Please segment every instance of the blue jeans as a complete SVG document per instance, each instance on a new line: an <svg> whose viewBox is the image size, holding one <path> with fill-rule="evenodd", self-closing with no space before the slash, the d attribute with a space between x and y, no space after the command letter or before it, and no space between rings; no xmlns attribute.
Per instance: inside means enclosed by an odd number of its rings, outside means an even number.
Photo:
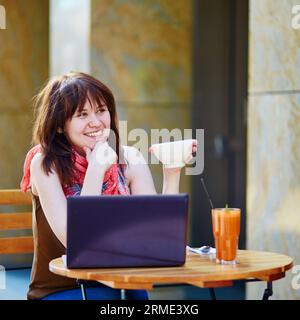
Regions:
<svg viewBox="0 0 300 320"><path fill-rule="evenodd" d="M86 286L86 296L87 300L121 300L121 290L108 287L99 283L99 285L91 287ZM75 289L65 290L52 293L41 299L42 300L83 300L81 289L77 288ZM127 300L148 300L148 295L147 291L143 290L125 290L126 293L125 296Z"/></svg>

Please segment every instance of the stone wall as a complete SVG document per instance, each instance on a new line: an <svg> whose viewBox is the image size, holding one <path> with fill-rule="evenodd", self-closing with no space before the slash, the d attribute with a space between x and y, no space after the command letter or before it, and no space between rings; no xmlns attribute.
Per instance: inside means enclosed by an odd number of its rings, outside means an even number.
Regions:
<svg viewBox="0 0 300 320"><path fill-rule="evenodd" d="M6 30L0 30L0 142L0 188L19 188L19 184L21 177L24 158L30 144L32 125L32 98L37 92L48 76L48 0L35 1L31 0L26 1L20 0L2 0L1 3L6 9Z"/></svg>
<svg viewBox="0 0 300 320"><path fill-rule="evenodd" d="M248 123L247 222L247 249L271 251L286 254L294 258L295 264L300 264L300 216L299 212L300 204L300 172L299 168L300 156L300 30L295 30L291 27L292 7L300 1L286 0L250 0L249 82ZM291 280L294 275L289 270L287 278L274 282L274 299L300 299L300 290L292 289ZM261 299L265 284L252 284L247 285L247 299Z"/></svg>
<svg viewBox="0 0 300 320"><path fill-rule="evenodd" d="M144 128L150 137L151 129L159 129L166 128L170 131L175 128L191 128L190 112L191 96L191 58L192 24L192 0L176 1L168 0L144 1L92 0L91 7L91 66L92 74L100 79L111 88L115 96L120 120L128 120L128 131L137 128ZM162 170L161 165L152 165L151 167L158 193L162 188ZM181 192L190 192L190 179L182 173ZM129 146L135 144L139 139L135 141L127 141Z"/></svg>

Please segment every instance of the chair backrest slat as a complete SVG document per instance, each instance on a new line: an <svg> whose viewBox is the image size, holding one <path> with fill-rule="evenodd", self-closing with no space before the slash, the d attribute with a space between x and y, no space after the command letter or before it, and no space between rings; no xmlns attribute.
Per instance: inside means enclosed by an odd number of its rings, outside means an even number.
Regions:
<svg viewBox="0 0 300 320"><path fill-rule="evenodd" d="M32 229L32 212L23 212L19 213L1 213L0 216L0 230L4 230L23 229Z"/></svg>
<svg viewBox="0 0 300 320"><path fill-rule="evenodd" d="M5 207L5 213L4 213L0 213L0 230L27 230L32 228L32 213L28 211L24 212L28 206L32 206L32 198L30 192L23 192L17 189L5 190L0 190L0 205ZM17 237L10 237L0 238L0 254L8 254L33 253L33 236L19 236ZM26 208L22 208L23 212L19 206L24 204ZM6 212L12 211L12 213L6 213Z"/></svg>
<svg viewBox="0 0 300 320"><path fill-rule="evenodd" d="M3 190L0 190L0 205L30 205L32 204L32 200L31 193L29 192L24 192L18 189L7 189Z"/></svg>
<svg viewBox="0 0 300 320"><path fill-rule="evenodd" d="M0 254L7 254L28 253L32 253L33 251L33 239L30 235L29 237L20 237L4 238L0 238Z"/></svg>

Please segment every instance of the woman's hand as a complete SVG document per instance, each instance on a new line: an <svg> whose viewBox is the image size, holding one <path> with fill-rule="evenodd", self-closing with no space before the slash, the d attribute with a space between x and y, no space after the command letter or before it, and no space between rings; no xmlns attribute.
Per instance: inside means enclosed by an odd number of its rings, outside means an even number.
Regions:
<svg viewBox="0 0 300 320"><path fill-rule="evenodd" d="M117 159L118 159L116 152L109 146L107 142L100 141L95 144L93 151L90 148L86 147L84 149L86 153L86 158L89 164L89 165L93 165L100 166L106 171L112 164L117 163Z"/></svg>
<svg viewBox="0 0 300 320"><path fill-rule="evenodd" d="M193 153L196 153L197 149L197 143L198 143L196 139L193 139L192 146L192 151L186 158L185 160L184 158L184 161L187 165L193 158Z"/></svg>
<svg viewBox="0 0 300 320"><path fill-rule="evenodd" d="M192 150L190 154L188 154L184 160L184 163L187 164L193 159L193 152L194 154L197 150L197 140L195 139L193 139L192 146ZM164 171L172 173L172 172L176 173L177 172L181 172L179 171L183 168L182 167L168 168L164 165L163 166ZM150 153L153 153L153 149L151 147L148 149Z"/></svg>
<svg viewBox="0 0 300 320"><path fill-rule="evenodd" d="M163 188L162 193L165 194L175 194L179 193L180 176L182 167L167 168L164 164L163 166ZM184 159L184 163L186 164L190 162L191 161L193 157L193 152L194 154L197 150L197 140L193 138L191 153L187 155L186 159ZM151 154L153 151L151 147L150 146L149 151Z"/></svg>

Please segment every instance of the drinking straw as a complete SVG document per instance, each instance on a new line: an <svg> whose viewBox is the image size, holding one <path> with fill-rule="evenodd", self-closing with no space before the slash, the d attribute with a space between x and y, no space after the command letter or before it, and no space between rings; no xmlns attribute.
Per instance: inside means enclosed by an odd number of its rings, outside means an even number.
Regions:
<svg viewBox="0 0 300 320"><path fill-rule="evenodd" d="M214 210L214 207L211 199L205 184L204 181L203 177L202 179L201 177L201 182L204 189L209 202L212 210L213 208Z"/></svg>

